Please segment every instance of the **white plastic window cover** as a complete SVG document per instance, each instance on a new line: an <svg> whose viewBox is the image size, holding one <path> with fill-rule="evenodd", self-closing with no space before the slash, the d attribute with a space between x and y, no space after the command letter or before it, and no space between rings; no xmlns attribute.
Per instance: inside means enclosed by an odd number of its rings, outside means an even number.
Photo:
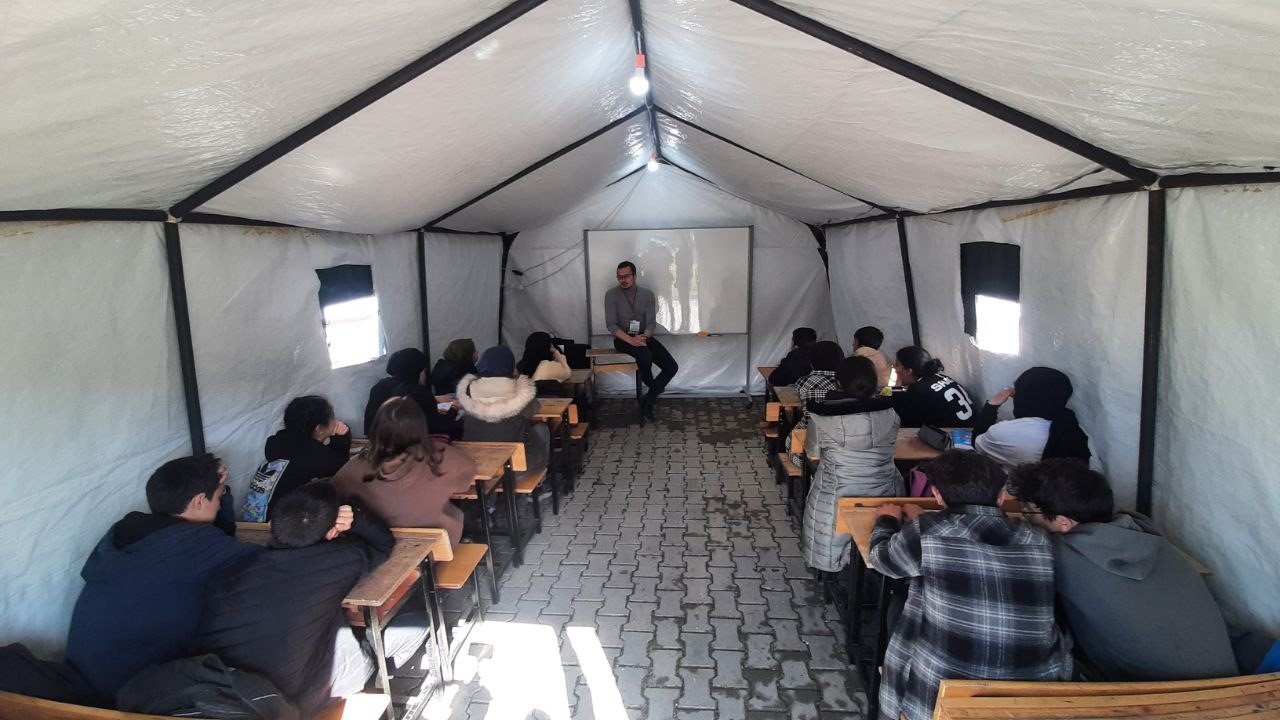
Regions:
<svg viewBox="0 0 1280 720"><path fill-rule="evenodd" d="M161 463L190 453L161 225L153 224L103 223L0 224L0 337L0 437L5 438L4 462L0 474L0 518L7 540L0 555L0 637L8 642L26 642L43 655L61 651L73 606L82 585L78 570L100 538L125 512L146 509L144 488L147 478Z"/></svg>
<svg viewBox="0 0 1280 720"><path fill-rule="evenodd" d="M1155 517L1181 547L1214 570L1209 580L1232 625L1280 635L1280 573L1268 533L1280 515L1280 496L1275 489L1276 468L1280 466L1280 449L1275 440L1280 427L1275 391L1267 377L1280 351L1280 320L1274 312L1276 279L1280 272L1280 248L1273 239L1280 220L1280 185L1256 185L1169 191L1165 307L1160 368L1153 498Z"/></svg>
<svg viewBox="0 0 1280 720"><path fill-rule="evenodd" d="M779 3L918 64L1143 165L1161 170L1220 164L1246 169L1280 162L1280 75L1280 11L1274 3L1245 0L1217 3L1194 0L1081 0L1067 3L1042 0L914 0L895 4L889 12L874 3L836 0Z"/></svg>
<svg viewBox="0 0 1280 720"><path fill-rule="evenodd" d="M1071 378L1075 390L1071 405L1091 439L1121 506L1133 508L1135 497L1143 336L1147 199L1143 193L907 219L906 228L923 346L945 363L978 404L1012 382L1024 369L1039 365L1059 368ZM959 271L959 245L974 241L1013 243L1021 246L1021 351L1017 357L980 350L964 332Z"/></svg>
<svg viewBox="0 0 1280 720"><path fill-rule="evenodd" d="M440 0L427 5L411 0L385 0L356 4L280 0L266 5L250 0L186 4L171 0L103 0L75 3L16 0L6 3L0 28L0 53L5 59L0 92L6 99L0 122L5 171L0 180L0 209L67 207L167 207L267 146L343 102L505 5L508 0Z"/></svg>
<svg viewBox="0 0 1280 720"><path fill-rule="evenodd" d="M747 363L745 338L663 337L682 368L668 389L679 393L730 394L741 392L749 369L754 392L763 390L755 366L776 364L789 348L791 330L798 326L814 327L822 337L834 337L829 292L815 239L807 227L793 219L732 196L668 165L655 172L640 172L583 201L579 206L544 226L520 232L511 249L504 286L503 343L519 349L529 333L540 330L586 342L587 312L582 242L584 229L602 229L754 226L751 357ZM634 392L634 384L610 379L601 386L607 391ZM601 336L591 339L594 347L611 347L609 338ZM516 276L510 270L521 270L524 276Z"/></svg>
<svg viewBox="0 0 1280 720"><path fill-rule="evenodd" d="M638 105L626 86L633 68L634 44L627 4L610 0L549 0L456 57L435 68L207 203L205 210L325 229L381 233L417 228L473 198L540 159L630 112Z"/></svg>
<svg viewBox="0 0 1280 720"><path fill-rule="evenodd" d="M415 235L357 236L289 228L183 225L181 229L185 270L200 398L208 448L222 457L231 474L231 486L240 498L262 456L265 439L281 427L284 407L294 396L323 394L334 405L336 417L361 434L363 413L370 387L385 374L385 357L360 365L332 370L318 298L319 282L315 270L343 264L371 264L387 350L421 346Z"/></svg>
<svg viewBox="0 0 1280 720"><path fill-rule="evenodd" d="M488 235L458 235L427 233L426 238L426 269L432 362L439 358L449 342L459 338L472 338L479 352L497 343L501 276L502 241L500 237ZM517 352L524 346L512 346Z"/></svg>
<svg viewBox="0 0 1280 720"><path fill-rule="evenodd" d="M511 232L542 225L646 162L654 151L647 116L642 114L635 119L599 136L523 178L440 222L442 226L462 230Z"/></svg>
<svg viewBox="0 0 1280 720"><path fill-rule="evenodd" d="M733 146L681 123L668 116L660 115L658 119L664 155L690 171L698 174L730 193L808 223L817 224L852 219L880 212L863 202Z"/></svg>
<svg viewBox="0 0 1280 720"><path fill-rule="evenodd" d="M733 3L693 3L676 0L646 0L644 19L655 101L665 109L841 190L882 205L927 212L993 200L1031 197L1067 184L1097 167L1086 160L965 105Z"/></svg>
<svg viewBox="0 0 1280 720"><path fill-rule="evenodd" d="M848 351L852 350L854 332L861 326L878 327L885 335L881 350L890 356L898 349L913 343L897 225L895 221L889 220L861 224L828 230L826 235L833 314L840 343Z"/></svg>

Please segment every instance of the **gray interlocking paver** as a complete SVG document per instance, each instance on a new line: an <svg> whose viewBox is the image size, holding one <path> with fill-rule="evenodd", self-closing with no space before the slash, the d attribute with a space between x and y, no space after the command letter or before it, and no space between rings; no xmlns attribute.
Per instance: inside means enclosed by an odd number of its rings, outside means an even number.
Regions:
<svg viewBox="0 0 1280 720"><path fill-rule="evenodd" d="M425 715L429 719L484 717L492 706L528 718L556 717L594 718L598 710L615 718L624 713L628 718L712 720L860 718L866 701L844 657L843 627L801 554L797 519L789 516L754 429L761 408L744 408L741 399L664 400L658 407L659 421L642 428L634 422L634 404L606 400L592 429L591 447L574 496L566 498L557 517L544 497L544 530L529 541L525 566L508 569L502 581L503 601L487 609L488 622L476 630L495 651L480 661L479 674L460 688L447 715ZM559 651L568 703L559 713L496 677L506 667L538 669ZM592 684L603 684L600 696L592 699ZM596 660L602 657L608 666L604 676ZM505 641L501 629L510 626L513 634Z"/></svg>

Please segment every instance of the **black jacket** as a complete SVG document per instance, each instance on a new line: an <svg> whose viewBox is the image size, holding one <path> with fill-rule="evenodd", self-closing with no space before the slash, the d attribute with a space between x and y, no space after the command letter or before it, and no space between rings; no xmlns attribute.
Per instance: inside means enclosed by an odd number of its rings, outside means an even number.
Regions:
<svg viewBox="0 0 1280 720"><path fill-rule="evenodd" d="M195 653L216 653L227 665L264 675L309 718L318 713L328 703L336 633L345 623L341 603L360 578L387 558L395 542L388 529L371 514L357 507L351 531L337 539L298 549L269 547L246 561L232 565L209 580L204 616L194 646Z"/></svg>
<svg viewBox="0 0 1280 720"><path fill-rule="evenodd" d="M274 489L268 509L268 520L272 509L282 497L314 479L331 477L349 461L352 435L348 432L344 435L331 437L328 445L309 437L300 437L282 429L266 441L264 454L267 461L283 459L290 461Z"/></svg>
<svg viewBox="0 0 1280 720"><path fill-rule="evenodd" d="M785 356L770 376L769 381L772 386L787 386L792 385L802 377L812 371L812 366L808 348L795 348Z"/></svg>
<svg viewBox="0 0 1280 720"><path fill-rule="evenodd" d="M408 397L413 399L422 409L426 417L429 433L435 435L448 436L451 441L462 439L463 425L454 407L445 413L439 412L435 396L428 387L393 377L385 377L371 388L364 415L364 430L367 437L372 437L372 426L378 410L391 397Z"/></svg>
<svg viewBox="0 0 1280 720"><path fill-rule="evenodd" d="M442 395L455 393L458 382L467 374L475 372L474 364L465 367L445 358L440 358L432 369L431 378L435 394Z"/></svg>
<svg viewBox="0 0 1280 720"><path fill-rule="evenodd" d="M945 374L937 373L917 380L903 391L894 394L894 407L900 417L902 427L910 428L925 425L950 428L968 428L973 426L978 408L974 407L967 390L959 383Z"/></svg>

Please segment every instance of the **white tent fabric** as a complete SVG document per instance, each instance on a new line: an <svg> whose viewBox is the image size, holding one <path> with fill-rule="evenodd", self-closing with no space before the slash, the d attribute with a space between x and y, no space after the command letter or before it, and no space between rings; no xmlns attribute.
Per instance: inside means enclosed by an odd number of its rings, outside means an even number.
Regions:
<svg viewBox="0 0 1280 720"><path fill-rule="evenodd" d="M528 333L539 330L585 342L587 323L585 272L582 255L583 232L588 229L602 229L754 226L751 359L748 365L746 337L661 337L683 368L668 389L677 393L733 394L743 390L749 367L753 389L761 388L756 366L775 363L787 350L793 326L812 326L824 337L833 337L829 294L825 283L812 282L824 272L814 236L804 224L727 194L674 168L664 167L656 172L643 172L614 185L549 224L521 232L512 246L505 281L504 344L521 349ZM607 391L630 392L635 388L629 377L605 378L602 387ZM609 338L595 337L593 347L610 347Z"/></svg>
<svg viewBox="0 0 1280 720"><path fill-rule="evenodd" d="M852 219L880 212L867 204L768 161L742 151L722 141L664 115L658 118L664 156L674 161L681 167L705 178L724 190L761 206L768 207L808 223L818 224Z"/></svg>
<svg viewBox="0 0 1280 720"><path fill-rule="evenodd" d="M1264 628L1280 636L1280 569L1274 561L1271 532L1280 516L1280 500L1275 480L1280 462L1280 416L1276 411L1276 396L1267 371L1280 355L1280 317L1275 312L1276 277L1280 276L1280 246L1274 241L1280 220L1280 185L1255 185L1175 191L1169 194L1168 265L1153 492L1156 517L1182 545L1213 569L1212 585L1229 615L1240 627Z"/></svg>
<svg viewBox="0 0 1280 720"><path fill-rule="evenodd" d="M1148 167L1165 169L1273 167L1280 155L1280 19L1280 7L1273 3L1241 0L1205 4L1196 0L1076 0L1067 3L1050 0L908 0L889 7L845 0L804 0L779 3L898 55Z"/></svg>
<svg viewBox="0 0 1280 720"><path fill-rule="evenodd" d="M246 0L206 3L175 3L146 0L99 0L67 3L38 0L10 0L0 7L0 91L6 99L0 114L0 137L5 171L0 178L0 210L69 207L168 207L262 148L298 128L505 5L508 0L434 0L428 13L414 0L376 0L370 3L317 5L307 0L281 0L267 4Z"/></svg>
<svg viewBox="0 0 1280 720"><path fill-rule="evenodd" d="M451 340L459 338L472 338L480 350L498 342L499 326L498 308L502 277L501 268L502 240L496 236L467 236L427 233L426 238L426 272L430 342L433 364Z"/></svg>
<svg viewBox="0 0 1280 720"><path fill-rule="evenodd" d="M1146 214L1145 197L1128 195L907 219L907 234L923 346L944 362L978 404L1036 364L1056 367L1072 378L1075 393L1071 404L1091 439L1121 505L1132 509L1135 498L1144 311ZM963 331L959 265L960 244L977 240L1021 245L1021 352L1014 357L980 350Z"/></svg>
<svg viewBox="0 0 1280 720"><path fill-rule="evenodd" d="M231 474L232 489L240 496L263 457L263 441L281 427L284 407L294 396L323 394L333 403L337 417L361 434L364 407L369 388L384 375L385 359L332 370L319 303L317 270L343 264L371 264L387 350L421 346L415 236L409 233L378 238L286 228L250 228L231 226L182 226L182 239L196 364L207 445L223 459Z"/></svg>
<svg viewBox="0 0 1280 720"><path fill-rule="evenodd" d="M860 327L869 325L879 328L885 335L881 350L890 356L899 348L913 344L908 303L896 221L877 221L830 230L826 234L831 294L838 337L842 347L852 350L854 332Z"/></svg>
<svg viewBox="0 0 1280 720"><path fill-rule="evenodd" d="M638 104L627 91L633 44L626 4L609 0L551 0L496 33L465 54L453 58L212 200L205 210L334 230L387 233L420 227L553 152L625 115Z"/></svg>
<svg viewBox="0 0 1280 720"><path fill-rule="evenodd" d="M68 223L0 224L0 367L0 437L5 438L3 479L0 483L0 519L6 539L0 558L0 643L25 642L44 654L62 648L72 607L82 584L78 573L86 557L108 527L127 511L145 508L144 485L151 472L163 462L190 452L162 235L159 225Z"/></svg>
<svg viewBox="0 0 1280 720"><path fill-rule="evenodd" d="M958 102L734 4L674 2L644 2L647 48L653 57L654 101L671 112L843 191L882 205L929 211L998 199L1028 197L1058 188L1097 168L1092 163Z"/></svg>

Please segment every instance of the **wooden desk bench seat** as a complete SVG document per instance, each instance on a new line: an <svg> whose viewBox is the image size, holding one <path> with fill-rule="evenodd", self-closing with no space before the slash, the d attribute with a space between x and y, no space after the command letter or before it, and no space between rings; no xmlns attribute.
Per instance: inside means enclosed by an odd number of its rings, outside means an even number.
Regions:
<svg viewBox="0 0 1280 720"><path fill-rule="evenodd" d="M477 568L489 550L488 545L472 543L463 543L455 548L453 561L435 563L433 567L436 578L436 586L441 589L456 590L461 589L474 575Z"/></svg>
<svg viewBox="0 0 1280 720"><path fill-rule="evenodd" d="M515 495L528 497L531 504L531 511L535 521L535 531L539 534L542 530L542 514L538 490L543 489L547 476L547 469L534 472L526 472L515 479ZM500 484L496 489L499 494L503 493L503 488Z"/></svg>
<svg viewBox="0 0 1280 720"><path fill-rule="evenodd" d="M140 714L95 708L51 701L0 691L0 720L173 720L169 717ZM384 716L390 701L387 695L359 693L339 702L312 720L373 720Z"/></svg>

